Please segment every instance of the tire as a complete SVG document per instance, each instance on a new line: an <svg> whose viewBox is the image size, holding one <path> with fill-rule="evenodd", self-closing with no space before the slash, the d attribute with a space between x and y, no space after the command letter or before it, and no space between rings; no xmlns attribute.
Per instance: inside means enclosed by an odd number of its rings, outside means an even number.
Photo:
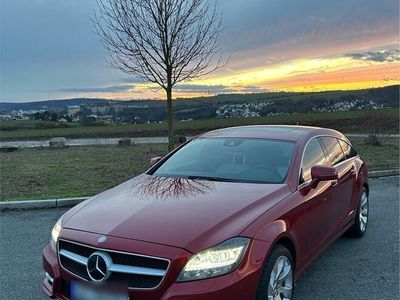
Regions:
<svg viewBox="0 0 400 300"><path fill-rule="evenodd" d="M369 217L369 195L367 189L363 186L362 190L358 203L357 209L355 217L355 221L353 225L348 231L348 235L352 237L359 238L361 238L365 233L368 225Z"/></svg>
<svg viewBox="0 0 400 300"><path fill-rule="evenodd" d="M288 249L281 245L277 245L271 252L267 258L261 275L257 290L256 300L290 300L292 299L294 284L294 268L292 255Z"/></svg>

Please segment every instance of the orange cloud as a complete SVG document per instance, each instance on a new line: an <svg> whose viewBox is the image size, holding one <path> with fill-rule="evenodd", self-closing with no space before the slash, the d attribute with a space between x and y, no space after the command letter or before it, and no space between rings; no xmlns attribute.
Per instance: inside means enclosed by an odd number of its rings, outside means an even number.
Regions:
<svg viewBox="0 0 400 300"><path fill-rule="evenodd" d="M308 74L287 78L283 80L276 80L267 82L262 86L266 88L275 90L298 91L337 90L338 89L358 89L383 86L400 83L400 71L398 63L391 63L382 65L352 68L342 70L312 74Z"/></svg>

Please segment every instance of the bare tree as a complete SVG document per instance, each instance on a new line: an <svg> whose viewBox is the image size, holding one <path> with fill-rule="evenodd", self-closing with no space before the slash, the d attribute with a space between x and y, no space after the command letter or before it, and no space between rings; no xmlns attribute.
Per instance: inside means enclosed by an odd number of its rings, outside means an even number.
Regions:
<svg viewBox="0 0 400 300"><path fill-rule="evenodd" d="M221 15L217 13L215 1L212 5L209 0L98 0L99 12L95 14L93 20L96 32L99 36L109 55L108 62L111 66L131 75L138 76L144 80L156 84L166 91L168 127L169 149L173 150L174 145L172 99L173 87L179 83L203 76L223 66L219 35L221 31Z"/></svg>
<svg viewBox="0 0 400 300"><path fill-rule="evenodd" d="M368 136L366 142L370 145L375 146L379 146L390 138L390 134L385 133L390 127L390 123L387 115L384 110L380 109L368 109L365 113L365 120L366 118L365 125L367 130Z"/></svg>

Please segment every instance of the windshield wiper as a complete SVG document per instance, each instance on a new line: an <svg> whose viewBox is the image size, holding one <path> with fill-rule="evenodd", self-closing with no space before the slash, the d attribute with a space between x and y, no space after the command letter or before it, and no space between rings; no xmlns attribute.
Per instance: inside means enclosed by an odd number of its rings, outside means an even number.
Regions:
<svg viewBox="0 0 400 300"><path fill-rule="evenodd" d="M184 178L192 180L204 180L222 182L228 182L245 183L264 184L279 184L276 182L259 181L255 180L237 179L224 178L220 177L209 176L193 175L189 175L191 176L184 177Z"/></svg>
<svg viewBox="0 0 400 300"><path fill-rule="evenodd" d="M221 182L237 182L237 180L226 178L210 176L191 175L186 177L188 178L186 179L195 180L197 179L200 180L216 181Z"/></svg>

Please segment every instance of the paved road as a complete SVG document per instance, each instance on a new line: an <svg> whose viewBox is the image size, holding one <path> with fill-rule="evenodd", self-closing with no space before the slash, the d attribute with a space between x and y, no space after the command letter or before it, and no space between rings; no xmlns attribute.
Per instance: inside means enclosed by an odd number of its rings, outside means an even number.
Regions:
<svg viewBox="0 0 400 300"><path fill-rule="evenodd" d="M399 299L399 176L371 180L371 218L367 234L362 239L356 240L345 237L341 238L328 249L297 282L294 300L320 300L365 299L371 300ZM65 210L61 209L44 210L0 213L0 299L31 299L46 300L40 290L43 273L41 267L41 251L47 242L49 237L51 227Z"/></svg>

